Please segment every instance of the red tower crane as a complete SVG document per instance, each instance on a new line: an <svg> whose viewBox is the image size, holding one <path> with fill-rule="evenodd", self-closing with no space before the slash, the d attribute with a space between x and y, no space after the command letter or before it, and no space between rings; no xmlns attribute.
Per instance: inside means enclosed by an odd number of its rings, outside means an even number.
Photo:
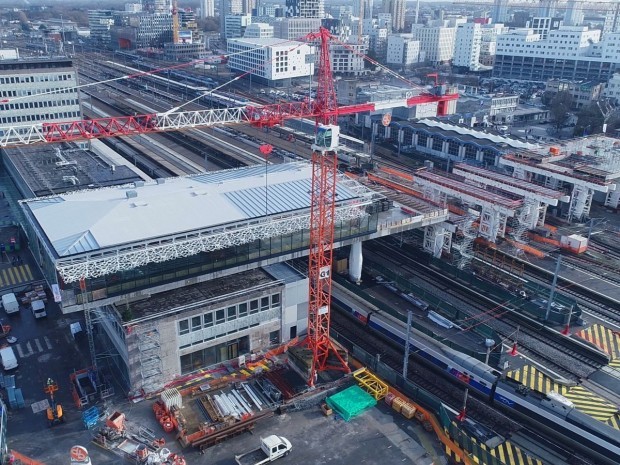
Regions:
<svg viewBox="0 0 620 465"><path fill-rule="evenodd" d="M247 123L261 127L282 124L286 119L301 118L314 118L317 123L315 144L313 144L310 231L308 333L304 343L312 352L313 358L308 384L313 385L319 371L334 370L348 371L348 367L329 339L332 256L334 237L337 169L337 152L339 131L337 117L349 114L387 110L398 107L408 107L428 103L437 103L437 114L441 116L448 113L450 102L458 99L458 94L424 93L407 98L338 107L331 68L329 43L333 38L327 29L321 27L319 32L309 34L306 39L319 44L318 79L316 98L311 101L231 108L158 113L121 117L111 117L56 123L40 123L0 128L0 147L59 142L132 135L230 124ZM0 101L0 106L8 101Z"/></svg>
<svg viewBox="0 0 620 465"><path fill-rule="evenodd" d="M329 335L330 321L331 289L332 283L331 276L335 221L337 162L338 128L337 124L338 106L331 67L328 43L330 35L327 29L321 28L319 32L311 34L307 38L320 41L320 52L315 106L318 114L316 143L312 147L312 167L309 267L309 297L307 337L304 344L312 351L312 363L308 384L314 385L318 372L329 369L348 371L348 366L333 345Z"/></svg>

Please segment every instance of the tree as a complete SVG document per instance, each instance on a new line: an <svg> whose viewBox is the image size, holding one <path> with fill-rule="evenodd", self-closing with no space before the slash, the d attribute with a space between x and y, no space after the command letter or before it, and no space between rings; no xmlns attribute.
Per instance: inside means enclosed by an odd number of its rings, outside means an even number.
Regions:
<svg viewBox="0 0 620 465"><path fill-rule="evenodd" d="M560 130L569 120L571 115L570 112L573 102L572 94L566 91L561 91L554 96L550 103L550 115L555 124L556 129Z"/></svg>
<svg viewBox="0 0 620 465"><path fill-rule="evenodd" d="M591 104L581 109L577 115L578 118L575 129L575 135L582 136L580 135L596 134L602 132L605 121L605 118L599 105L595 102L591 102ZM614 119L610 118L611 126L609 129L614 130L616 122Z"/></svg>

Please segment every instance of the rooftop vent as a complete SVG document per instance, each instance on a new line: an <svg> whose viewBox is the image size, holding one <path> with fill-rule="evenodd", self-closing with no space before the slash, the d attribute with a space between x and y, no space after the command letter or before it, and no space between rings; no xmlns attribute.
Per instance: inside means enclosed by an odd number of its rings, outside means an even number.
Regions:
<svg viewBox="0 0 620 465"><path fill-rule="evenodd" d="M133 190L130 190L126 191L126 198L128 199L133 198L137 198L138 196L138 195L137 191Z"/></svg>
<svg viewBox="0 0 620 465"><path fill-rule="evenodd" d="M144 181L135 181L134 184L135 187L143 187L145 185Z"/></svg>
<svg viewBox="0 0 620 465"><path fill-rule="evenodd" d="M157 184L164 184L166 182L165 178L160 178L156 179Z"/></svg>

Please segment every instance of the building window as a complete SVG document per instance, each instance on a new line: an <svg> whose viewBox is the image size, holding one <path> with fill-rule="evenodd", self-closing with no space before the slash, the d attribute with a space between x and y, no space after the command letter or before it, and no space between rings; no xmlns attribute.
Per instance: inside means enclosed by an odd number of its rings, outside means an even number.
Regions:
<svg viewBox="0 0 620 465"><path fill-rule="evenodd" d="M218 309L220 310L216 310L216 324L220 324L225 322L225 313L224 309Z"/></svg>
<svg viewBox="0 0 620 465"><path fill-rule="evenodd" d="M257 299L250 301L250 314L253 314L258 313L259 304Z"/></svg>
<svg viewBox="0 0 620 465"><path fill-rule="evenodd" d="M209 312L211 313L204 314L204 326L205 328L212 327L214 323L213 320L213 312Z"/></svg>
<svg viewBox="0 0 620 465"><path fill-rule="evenodd" d="M280 340L280 332L281 331L278 330L270 332L269 337L269 339L270 345L274 345L279 344Z"/></svg>
<svg viewBox="0 0 620 465"><path fill-rule="evenodd" d="M193 316L191 320L191 328L192 332L197 331L202 329L202 317L200 316Z"/></svg>
<svg viewBox="0 0 620 465"><path fill-rule="evenodd" d="M242 318L248 315L248 304L246 303L242 303L238 305L239 318Z"/></svg>
<svg viewBox="0 0 620 465"><path fill-rule="evenodd" d="M297 335L297 326L295 325L291 327L289 333L289 339L294 339Z"/></svg>
<svg viewBox="0 0 620 465"><path fill-rule="evenodd" d="M182 320L178 322L179 331L179 335L184 335L189 333L189 322L186 318L186 320Z"/></svg>
<svg viewBox="0 0 620 465"><path fill-rule="evenodd" d="M227 321L231 321L236 319L237 317L237 310L236 306L229 306L227 310Z"/></svg>
<svg viewBox="0 0 620 465"><path fill-rule="evenodd" d="M280 294L273 294L271 297L272 307L278 307L280 304Z"/></svg>
<svg viewBox="0 0 620 465"><path fill-rule="evenodd" d="M270 306L269 299L270 301L269 297L262 297L261 300L261 306L260 310L263 311L265 311L269 309Z"/></svg>

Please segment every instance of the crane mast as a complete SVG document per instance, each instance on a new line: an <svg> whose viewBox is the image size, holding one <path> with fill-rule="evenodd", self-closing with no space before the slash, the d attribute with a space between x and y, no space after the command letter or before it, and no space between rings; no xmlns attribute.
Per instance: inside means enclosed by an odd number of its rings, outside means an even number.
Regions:
<svg viewBox="0 0 620 465"><path fill-rule="evenodd" d="M330 35L327 29L321 28L318 33L308 34L307 39L320 41L318 77L315 105L317 126L315 142L312 146L312 174L309 265L308 272L309 286L308 323L307 336L304 343L312 352L312 362L308 384L313 386L320 371L329 370L349 371L348 366L336 349L329 336L332 279L331 274L332 267L335 219L337 164L337 153L339 129L337 125L338 107L331 68L328 42Z"/></svg>

